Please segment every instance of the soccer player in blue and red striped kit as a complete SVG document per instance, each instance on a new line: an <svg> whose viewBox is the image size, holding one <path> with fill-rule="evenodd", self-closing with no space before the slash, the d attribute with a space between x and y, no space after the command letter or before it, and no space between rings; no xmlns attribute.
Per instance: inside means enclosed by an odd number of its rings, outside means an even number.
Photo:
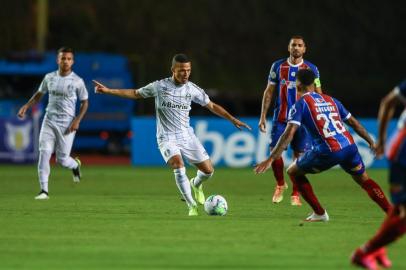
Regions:
<svg viewBox="0 0 406 270"><path fill-rule="evenodd" d="M262 173L269 169L274 161L278 159L286 147L293 138L300 126L304 125L313 139L313 148L300 157L290 165L287 171L289 175L295 178L301 195L312 208L314 212L304 220L307 221L328 221L329 217L326 210L321 206L305 174L318 173L339 164L370 196L386 213L390 210L391 206L378 184L367 175L364 164L352 137L342 121L344 121L353 128L355 132L367 142L372 150L376 150L374 142L365 129L344 107L338 100L327 95L316 93L314 84L315 76L314 72L308 69L298 71L296 78L296 86L301 97L290 110L286 129L278 141L269 158L257 165L254 169L256 173Z"/></svg>
<svg viewBox="0 0 406 270"><path fill-rule="evenodd" d="M296 102L299 97L296 88L296 75L299 70L304 69L312 69L316 75L315 82L316 88L316 92L321 93L321 84L317 67L308 61L304 60L303 56L306 51L305 39L301 36L292 36L288 44L289 57L275 61L272 65L268 79L268 83L263 95L260 119L258 126L261 132L266 132L266 115L271 105L274 106L274 110L272 124L270 150L274 148L279 138L287 126L288 113L292 105ZM274 204L283 201L283 193L287 186L284 179L284 162L281 156L272 163L273 174L277 182L272 200ZM311 148L309 136L304 128L299 128L294 137L291 144L293 151L294 158L297 158L307 150ZM290 177L292 182L291 205L296 206L302 205L294 178Z"/></svg>
<svg viewBox="0 0 406 270"><path fill-rule="evenodd" d="M390 120L393 117L396 105L404 103L405 108L398 121L397 129L390 142L386 154L389 161L389 177L391 197L394 207L388 214L375 236L355 251L351 259L353 263L364 268L372 270L378 269L377 263L387 268L391 266L391 262L386 255L385 247L399 238L406 233L406 80L405 80L397 86L387 95L382 100L378 116L379 122L379 133L377 147L377 156L383 155L385 151L385 145L387 134L387 127Z"/></svg>

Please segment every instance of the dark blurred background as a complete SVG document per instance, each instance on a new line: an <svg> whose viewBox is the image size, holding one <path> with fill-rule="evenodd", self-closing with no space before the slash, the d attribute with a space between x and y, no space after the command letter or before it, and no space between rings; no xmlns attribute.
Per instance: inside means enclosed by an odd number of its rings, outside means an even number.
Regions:
<svg viewBox="0 0 406 270"><path fill-rule="evenodd" d="M294 1L244 0L222 1L217 0L169 1L137 0L99 1L93 0L71 1L53 0L48 2L48 26L45 42L45 50L55 50L63 45L68 45L81 52L109 52L123 54L129 58L134 81L137 87L170 75L170 60L172 55L178 52L186 52L193 60L192 80L212 94L214 100L226 106L237 115L257 116L260 111L262 92L266 85L269 69L273 61L287 56L287 44L291 35L299 34L305 37L308 51L305 58L319 67L323 89L341 100L355 115L375 117L380 97L404 77L405 24L406 10L404 1ZM37 41L36 32L37 2L30 0L2 1L0 21L1 32L0 57L4 57L12 52L35 50ZM151 103L137 107L138 113L151 113Z"/></svg>

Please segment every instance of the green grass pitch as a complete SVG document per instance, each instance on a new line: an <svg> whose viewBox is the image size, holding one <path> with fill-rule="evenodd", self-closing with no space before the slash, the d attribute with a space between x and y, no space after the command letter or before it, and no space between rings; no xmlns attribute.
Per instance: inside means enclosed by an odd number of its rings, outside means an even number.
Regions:
<svg viewBox="0 0 406 270"><path fill-rule="evenodd" d="M50 185L50 201L34 201L38 188L36 166L2 166L0 168L0 269L87 269L293 269L297 270L310 269L330 270L354 269L349 263L350 253L374 233L383 219L383 213L351 179L342 170L332 170L309 178L319 199L329 212L331 221L327 223L316 223L299 226L300 221L310 212L309 206L295 207L289 205L289 192L282 203L275 205L271 203L274 181L271 173L255 177L250 169L235 169L217 168L214 177L205 186L206 195L221 194L228 200L229 212L225 217L206 216L201 206L199 217L188 217L185 205L180 199L171 170L167 168L156 168L84 166L82 183L74 184L71 179L71 172L58 166L52 166ZM406 269L406 240L402 239L388 249L394 264L393 269ZM370 170L369 174L387 190L387 176L385 170ZM193 177L195 170L189 167L188 175Z"/></svg>

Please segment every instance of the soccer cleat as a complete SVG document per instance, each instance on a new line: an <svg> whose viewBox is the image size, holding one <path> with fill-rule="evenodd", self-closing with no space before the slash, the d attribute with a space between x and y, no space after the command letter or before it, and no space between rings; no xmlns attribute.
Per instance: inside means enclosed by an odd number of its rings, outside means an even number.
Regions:
<svg viewBox="0 0 406 270"><path fill-rule="evenodd" d="M43 190L41 190L37 196L36 195L35 200L45 200L49 199L49 197L48 192L47 192Z"/></svg>
<svg viewBox="0 0 406 270"><path fill-rule="evenodd" d="M329 221L329 216L326 210L325 209L325 213L323 215L319 215L313 212L312 214L307 217L304 221L307 222L325 222Z"/></svg>
<svg viewBox="0 0 406 270"><path fill-rule="evenodd" d="M80 171L81 165L81 161L76 156L75 160L78 164L78 167L76 169L72 169L73 175L73 180L75 183L79 183L81 179L81 169Z"/></svg>
<svg viewBox="0 0 406 270"><path fill-rule="evenodd" d="M301 199L300 201L300 196L298 195L292 195L291 198L291 205L294 206L302 206Z"/></svg>
<svg viewBox="0 0 406 270"><path fill-rule="evenodd" d="M379 249L373 253L371 255L375 258L379 265L380 265L385 268L389 268L392 266L392 262L391 261L388 257L386 253L386 249L385 248L381 248Z"/></svg>
<svg viewBox="0 0 406 270"><path fill-rule="evenodd" d="M364 252L359 248L352 254L351 259L352 264L356 265L369 270L378 270L377 264L374 257L371 255L369 255Z"/></svg>
<svg viewBox="0 0 406 270"><path fill-rule="evenodd" d="M194 193L194 196L197 202L203 205L205 201L205 196L203 192L203 186L201 183L199 187L195 187L194 182L194 178L193 178L191 179L190 180L190 184Z"/></svg>
<svg viewBox="0 0 406 270"><path fill-rule="evenodd" d="M286 183L285 184L280 186L278 184L275 188L275 189L272 200L273 203L280 203L283 199L283 193L288 187Z"/></svg>
<svg viewBox="0 0 406 270"><path fill-rule="evenodd" d="M198 209L197 205L191 205L190 207L189 205L189 210L188 215L191 216L198 216Z"/></svg>

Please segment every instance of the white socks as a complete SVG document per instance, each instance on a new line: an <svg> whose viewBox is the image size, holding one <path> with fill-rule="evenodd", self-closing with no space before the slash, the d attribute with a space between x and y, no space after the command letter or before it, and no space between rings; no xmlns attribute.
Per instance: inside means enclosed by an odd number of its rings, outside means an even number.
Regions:
<svg viewBox="0 0 406 270"><path fill-rule="evenodd" d="M197 174L196 176L193 180L193 184L195 187L199 187L202 183L212 177L213 173L213 172L210 174L206 174L203 172L199 170L197 170Z"/></svg>
<svg viewBox="0 0 406 270"><path fill-rule="evenodd" d="M48 192L48 180L50 173L50 160L52 153L44 151L40 151L39 154L38 171L39 181L41 189L45 191L46 192Z"/></svg>
<svg viewBox="0 0 406 270"><path fill-rule="evenodd" d="M189 206L196 205L196 203L192 196L191 189L188 177L187 178L185 167L181 167L183 168L174 169L173 171L175 176L176 184L183 197L188 205Z"/></svg>
<svg viewBox="0 0 406 270"><path fill-rule="evenodd" d="M78 166L78 164L72 157L68 156L57 157L59 156L56 157L58 163L62 165L63 167L71 169L76 169Z"/></svg>

